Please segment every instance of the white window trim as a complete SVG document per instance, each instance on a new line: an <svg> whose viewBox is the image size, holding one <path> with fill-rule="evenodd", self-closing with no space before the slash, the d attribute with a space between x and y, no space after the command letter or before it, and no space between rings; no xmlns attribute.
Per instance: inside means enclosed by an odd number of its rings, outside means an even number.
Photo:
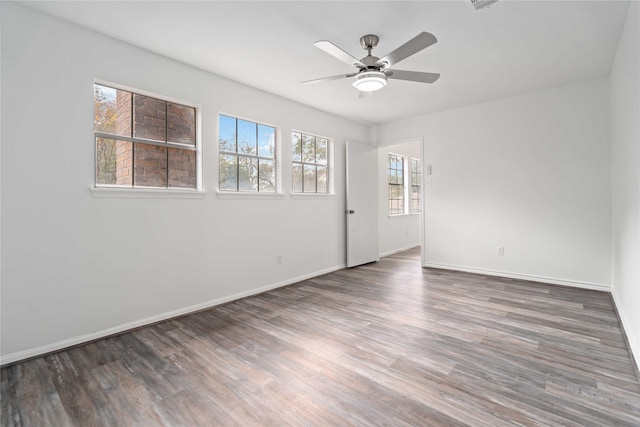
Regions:
<svg viewBox="0 0 640 427"><path fill-rule="evenodd" d="M280 127L269 123L226 112L219 111L217 121L215 125L217 137L216 142L216 165L215 170L217 183L216 186L216 193L219 198L226 198L249 199L253 197L268 199L270 198L277 199L283 198L284 194L282 190L282 184L283 176L282 172L281 151L282 140ZM270 192L225 190L220 189L220 138L220 117L221 115L262 125L274 128L275 132L275 155L274 159L275 163L276 181L275 192ZM241 156L244 154L238 153L234 154Z"/></svg>
<svg viewBox="0 0 640 427"><path fill-rule="evenodd" d="M400 157L403 159L403 190L404 204L403 202L404 211L403 213L393 214L388 213L388 206L387 209L387 216L390 218L408 216L410 215L410 209L408 205L408 173L407 175L408 167L408 159L406 155L394 153L395 152L387 152L387 175L387 203L389 199L388 186L389 185L388 176L389 167L388 156L392 155Z"/></svg>
<svg viewBox="0 0 640 427"><path fill-rule="evenodd" d="M178 104L195 109L196 129L195 151L196 153L196 189L164 188L142 187L127 187L103 185L97 185L96 178L95 125L92 134L92 138L94 141L93 157L91 161L93 165L93 184L89 188L94 197L114 197L131 198L138 197L145 198L204 198L207 192L203 190L202 167L202 131L201 106L198 104L140 89L98 78L94 78L94 84L102 85L158 99L169 102ZM203 196L193 196L194 193L198 193ZM166 196L162 197L159 193L166 193Z"/></svg>
<svg viewBox="0 0 640 427"><path fill-rule="evenodd" d="M242 191L217 190L216 193L218 198L223 199L282 199L286 196L284 193L266 192Z"/></svg>
<svg viewBox="0 0 640 427"><path fill-rule="evenodd" d="M293 199L312 199L335 198L337 194L333 193L296 193L292 192L289 196Z"/></svg>
<svg viewBox="0 0 640 427"><path fill-rule="evenodd" d="M294 192L292 187L290 193L292 198L313 198L315 197L320 198L335 197L335 187L334 180L335 182L334 171L334 139L329 137L310 132L294 129L292 129L290 133L290 149L293 143L292 136L293 133L297 133L309 135L318 138L326 139L328 142L327 151L328 149L327 158L327 170L328 188L326 193L308 193ZM291 167L293 167L294 161L291 157ZM293 181L289 183L293 186Z"/></svg>
<svg viewBox="0 0 640 427"><path fill-rule="evenodd" d="M422 215L423 206L423 197L422 186L423 178L422 176L424 167L422 163L422 159L411 157L410 162L411 160L411 169L410 173L413 174L413 160L416 160L420 164L421 168L420 174L420 178L418 186L420 189L420 211L413 211L413 200L411 197L413 193L413 184L411 179L410 183L411 191L409 194L410 200L409 213L412 215Z"/></svg>
<svg viewBox="0 0 640 427"><path fill-rule="evenodd" d="M202 190L189 189L169 188L137 187L123 187L102 186L98 187L91 187L89 188L94 198L141 198L164 199L202 199L206 197L207 192Z"/></svg>

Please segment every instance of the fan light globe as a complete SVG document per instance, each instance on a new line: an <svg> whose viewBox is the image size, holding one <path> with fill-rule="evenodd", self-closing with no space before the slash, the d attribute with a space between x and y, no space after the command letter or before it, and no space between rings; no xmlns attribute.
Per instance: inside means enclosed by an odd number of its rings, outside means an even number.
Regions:
<svg viewBox="0 0 640 427"><path fill-rule="evenodd" d="M365 92L372 92L380 89L384 87L387 83L387 78L385 74L379 71L368 71L360 73L356 77L353 86L360 91Z"/></svg>

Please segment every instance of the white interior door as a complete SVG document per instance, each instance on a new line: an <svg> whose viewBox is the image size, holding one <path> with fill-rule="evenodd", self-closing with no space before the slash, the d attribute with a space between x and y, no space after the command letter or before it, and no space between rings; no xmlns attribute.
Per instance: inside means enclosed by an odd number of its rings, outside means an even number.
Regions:
<svg viewBox="0 0 640 427"><path fill-rule="evenodd" d="M347 267L352 267L366 263L378 261L379 257L378 246L378 201L377 148L371 145L347 141L346 146L346 154L347 236Z"/></svg>

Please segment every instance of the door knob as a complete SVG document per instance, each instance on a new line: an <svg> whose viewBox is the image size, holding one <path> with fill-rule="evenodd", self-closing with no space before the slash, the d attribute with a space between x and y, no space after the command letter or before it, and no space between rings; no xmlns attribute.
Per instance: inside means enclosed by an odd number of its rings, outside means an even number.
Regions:
<svg viewBox="0 0 640 427"><path fill-rule="evenodd" d="M355 210L347 210L346 213L349 214L355 214Z"/></svg>

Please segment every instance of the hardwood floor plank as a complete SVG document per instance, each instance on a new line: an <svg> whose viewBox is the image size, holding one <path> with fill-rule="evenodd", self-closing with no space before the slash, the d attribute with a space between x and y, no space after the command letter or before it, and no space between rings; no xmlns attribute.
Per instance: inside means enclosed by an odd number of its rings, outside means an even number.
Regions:
<svg viewBox="0 0 640 427"><path fill-rule="evenodd" d="M420 268L420 250L410 250L361 267L342 270L158 324L3 368L1 372L1 426L370 426L640 426L640 388L609 293L446 270Z"/></svg>

